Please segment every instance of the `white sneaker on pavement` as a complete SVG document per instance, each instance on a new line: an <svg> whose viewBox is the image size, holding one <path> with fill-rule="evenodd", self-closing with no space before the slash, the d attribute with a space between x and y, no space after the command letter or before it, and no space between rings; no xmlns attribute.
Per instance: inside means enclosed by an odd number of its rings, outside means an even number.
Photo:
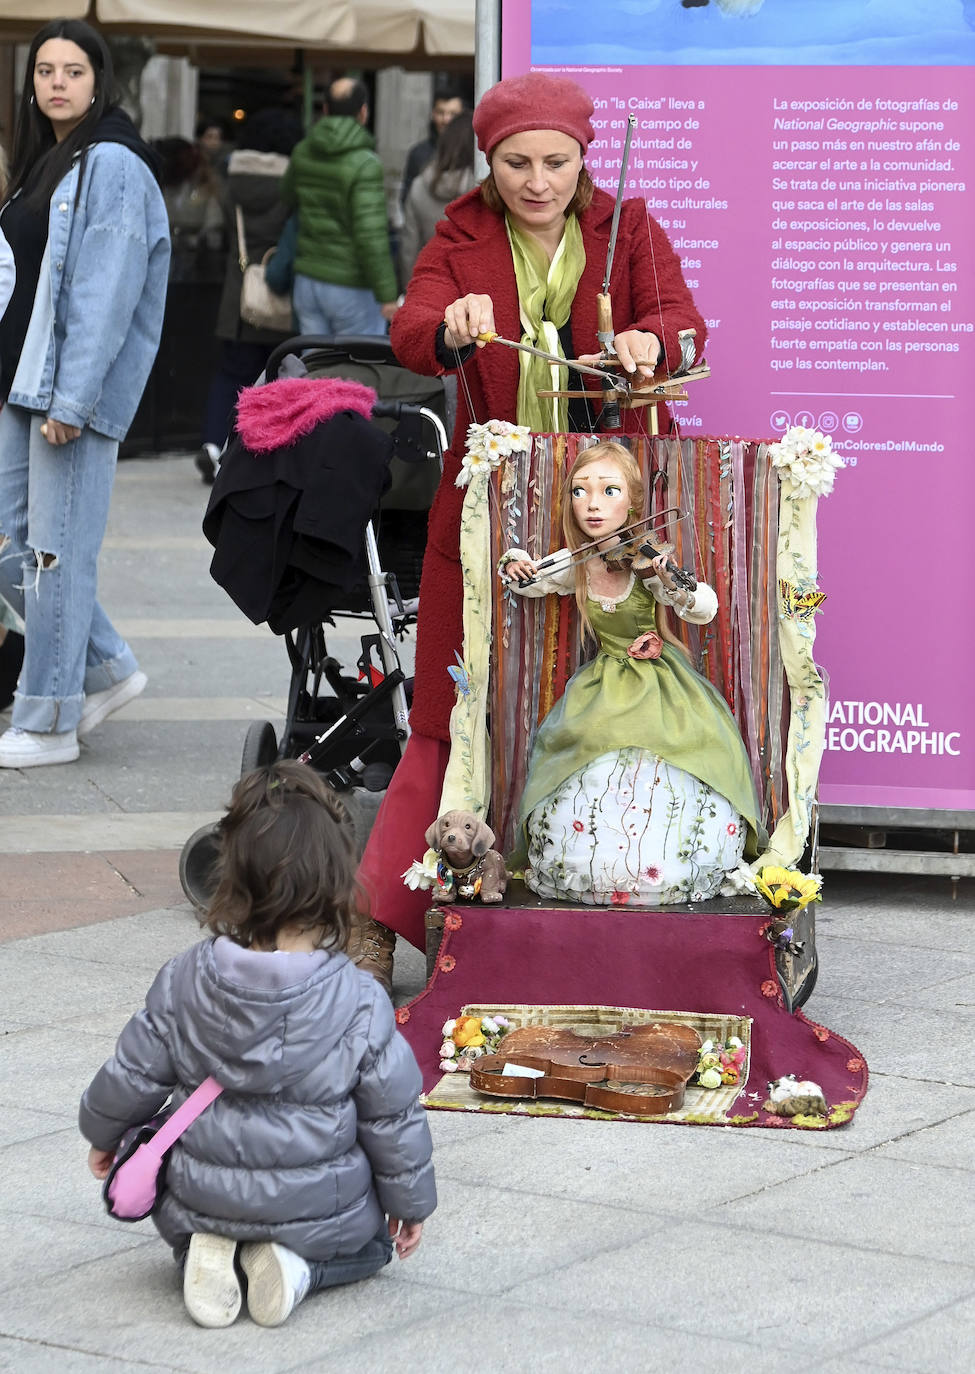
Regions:
<svg viewBox="0 0 975 1374"><path fill-rule="evenodd" d="M69 763L78 759L80 753L76 730L56 734L31 732L12 726L0 737L0 768L10 768L21 769L45 765Z"/></svg>
<svg viewBox="0 0 975 1374"><path fill-rule="evenodd" d="M86 696L77 728L78 737L83 738L111 714L141 694L148 682L147 676L141 670L137 670L127 678L107 688Z"/></svg>
<svg viewBox="0 0 975 1374"><path fill-rule="evenodd" d="M197 1324L203 1327L214 1328L229 1326L238 1316L242 1303L242 1291L234 1264L237 1242L229 1238L211 1234L194 1233L191 1238L184 1271L183 1288L184 1303L188 1313Z"/></svg>
<svg viewBox="0 0 975 1374"><path fill-rule="evenodd" d="M308 1292L311 1279L309 1266L304 1259L280 1244L268 1242L247 1244L241 1246L241 1263L247 1278L247 1305L250 1316L256 1323L266 1327L274 1327L283 1323Z"/></svg>

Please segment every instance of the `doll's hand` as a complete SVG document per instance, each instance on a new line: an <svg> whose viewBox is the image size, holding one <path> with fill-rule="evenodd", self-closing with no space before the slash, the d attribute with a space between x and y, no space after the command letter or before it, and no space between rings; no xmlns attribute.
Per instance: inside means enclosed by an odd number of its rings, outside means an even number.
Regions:
<svg viewBox="0 0 975 1374"><path fill-rule="evenodd" d="M661 637L655 632L650 631L640 636L627 648L627 655L638 660L652 660L660 657L663 645Z"/></svg>
<svg viewBox="0 0 975 1374"><path fill-rule="evenodd" d="M537 565L531 560L526 558L522 559L515 558L505 563L500 572L502 579L509 582L524 583L532 579L537 571Z"/></svg>
<svg viewBox="0 0 975 1374"><path fill-rule="evenodd" d="M90 1150L88 1156L88 1166L92 1174L98 1179L103 1180L107 1177L115 1156L112 1152L100 1150L93 1146Z"/></svg>
<svg viewBox="0 0 975 1374"><path fill-rule="evenodd" d="M651 566L653 573L668 592L674 591L676 586L671 575L667 570L668 554L660 554L651 560Z"/></svg>
<svg viewBox="0 0 975 1374"><path fill-rule="evenodd" d="M394 1243L398 1258L404 1260L410 1257L416 1250L420 1244L423 1222L404 1222L390 1216L388 1220L388 1228L389 1234Z"/></svg>
<svg viewBox="0 0 975 1374"><path fill-rule="evenodd" d="M496 332L494 320L493 303L490 296L471 294L457 300L446 307L444 314L445 329L444 342L446 347L461 349L475 342L482 348L486 341L478 341L478 335Z"/></svg>

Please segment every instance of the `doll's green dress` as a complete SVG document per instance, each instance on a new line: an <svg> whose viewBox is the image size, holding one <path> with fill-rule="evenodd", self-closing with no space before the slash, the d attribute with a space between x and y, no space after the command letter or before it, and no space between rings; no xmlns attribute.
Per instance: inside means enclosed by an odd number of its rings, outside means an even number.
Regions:
<svg viewBox="0 0 975 1374"><path fill-rule="evenodd" d="M714 895L745 853L758 853L758 805L747 754L731 712L718 691L693 668L683 653L665 642L659 659L639 660L627 655L627 647L654 625L654 597L638 577L615 603L589 599L587 609L599 647L595 657L579 668L537 732L520 809L527 842L526 884L540 896L597 905L657 905L703 900Z"/></svg>

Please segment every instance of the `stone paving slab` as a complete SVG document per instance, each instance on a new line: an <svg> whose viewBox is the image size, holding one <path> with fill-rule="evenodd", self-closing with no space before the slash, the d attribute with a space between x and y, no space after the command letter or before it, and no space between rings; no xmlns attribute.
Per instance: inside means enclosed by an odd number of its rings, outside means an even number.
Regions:
<svg viewBox="0 0 975 1374"><path fill-rule="evenodd" d="M559 1272L557 1297L548 1276L520 1285L517 1298L558 1311L587 1313L609 1327L617 1317L668 1315L667 1326L710 1339L716 1325L724 1338L748 1341L781 1353L785 1335L802 1333L807 1342L802 1354L823 1357L850 1353L908 1320L922 1319L941 1309L947 1302L971 1295L975 1271L969 1266L812 1239L805 1234L807 1217L786 1200L777 1225L761 1230L685 1218L679 1227L653 1232L644 1239L603 1253L585 1256ZM716 1312L719 1292L728 1296ZM780 1368L795 1367L784 1360Z"/></svg>

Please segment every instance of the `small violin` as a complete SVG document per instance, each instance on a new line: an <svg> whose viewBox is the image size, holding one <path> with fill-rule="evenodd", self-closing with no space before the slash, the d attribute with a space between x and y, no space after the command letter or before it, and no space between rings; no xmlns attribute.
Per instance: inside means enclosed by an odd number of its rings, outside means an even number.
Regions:
<svg viewBox="0 0 975 1374"><path fill-rule="evenodd" d="M662 555L668 555L672 546L668 545L656 546L642 536L636 543L635 550L632 541L620 546L618 553L612 550L604 552L604 559L608 564L628 562L634 574L644 580L657 575L652 562ZM697 582L693 575L668 557L664 567L677 586L689 592L694 592L697 588Z"/></svg>

